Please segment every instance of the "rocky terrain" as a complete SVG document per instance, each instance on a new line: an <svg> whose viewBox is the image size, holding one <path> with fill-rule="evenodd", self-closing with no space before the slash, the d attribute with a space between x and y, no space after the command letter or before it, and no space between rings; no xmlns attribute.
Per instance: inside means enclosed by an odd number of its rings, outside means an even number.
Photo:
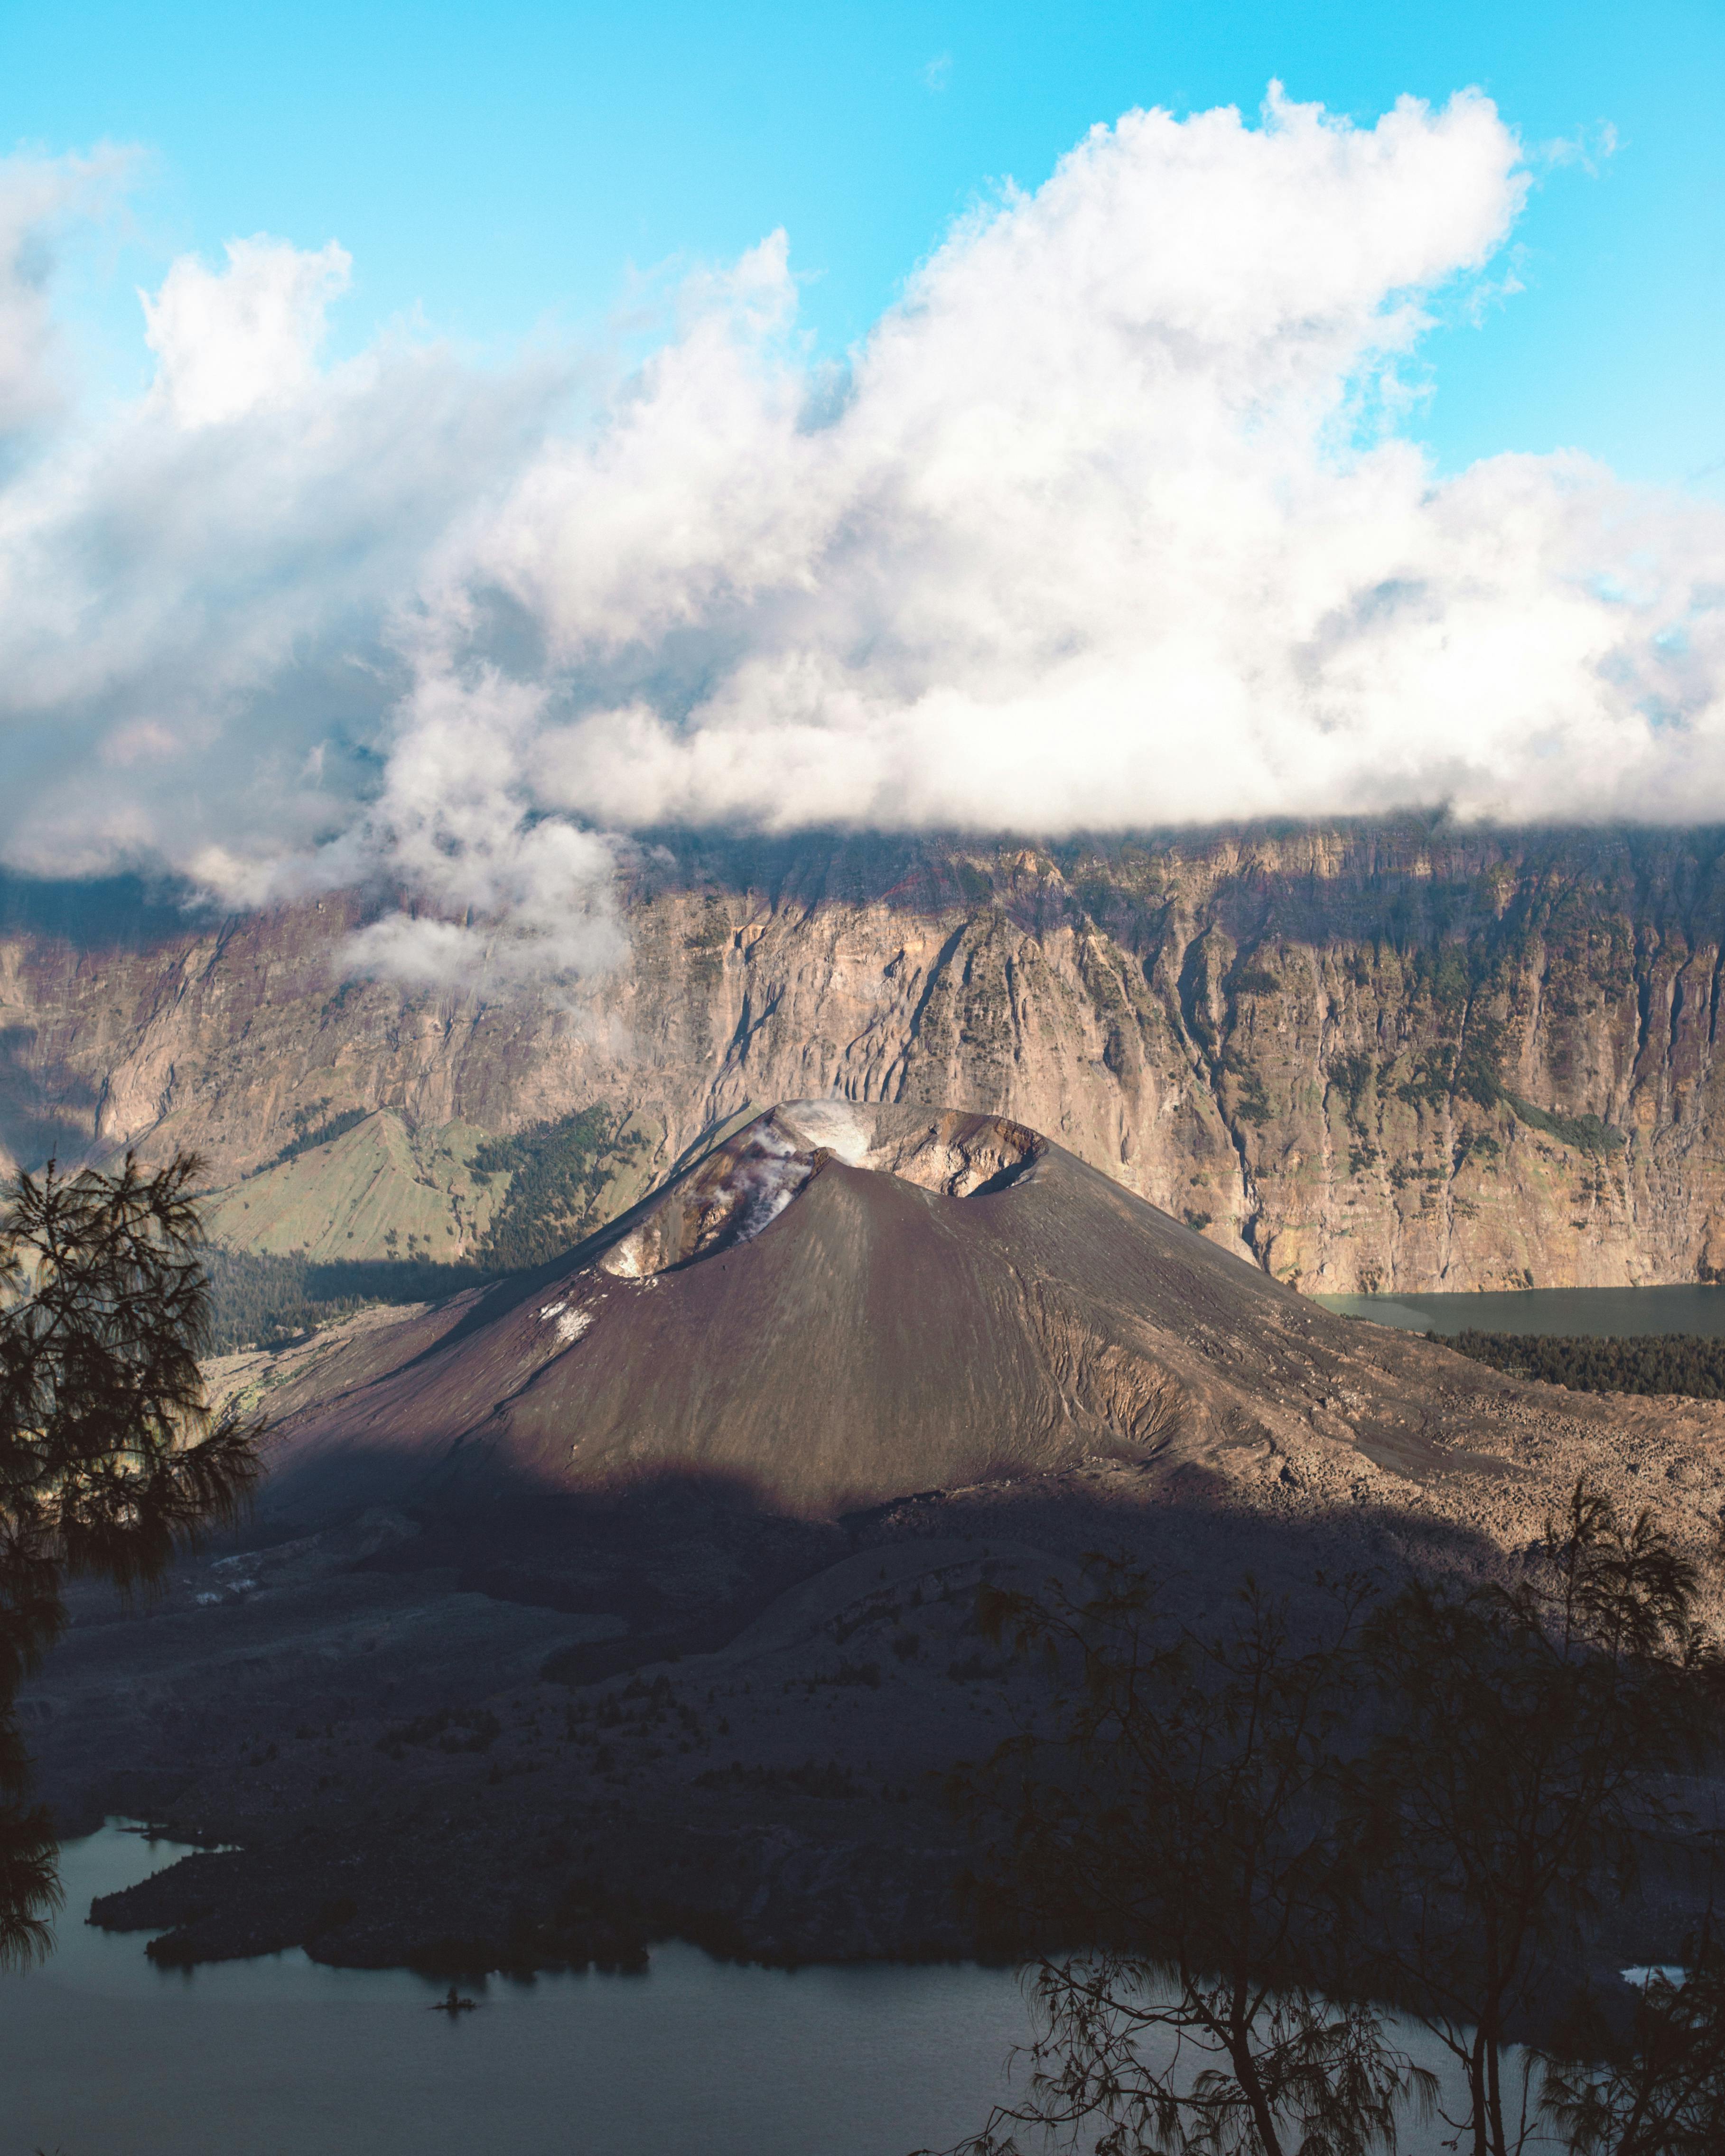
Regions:
<svg viewBox="0 0 1725 2156"><path fill-rule="evenodd" d="M1725 1503L1725 1406L1574 1394L1332 1316L1290 1291L1712 1280L1725 1265L1717 1029L1725 892L1706 835L1462 834L1417 829L1264 833L1091 849L864 840L695 843L642 853L619 888L630 956L612 975L534 996L408 990L343 975L344 939L381 896L213 921L139 889L6 887L0 955L0 1133L16 1161L205 1151L223 1242L257 1252L511 1275L422 1309L362 1312L300 1341L230 1358L220 1378L275 1416L284 1453L249 1532L186 1565L141 1612L93 1595L22 1704L44 1787L67 1830L127 1811L212 1847L100 1912L184 1961L302 1943L326 1960L460 1967L631 1959L666 1932L773 1958L968 1951L942 1776L1037 1710L1034 1692L974 1631L977 1581L1069 1579L1086 1550L1118 1548L1149 1562L1183 1608L1211 1609L1245 1572L1299 1589L1317 1567L1489 1570L1510 1560L1584 1469L1703 1556ZM863 1147L809 1115L748 1153L750 1117L779 1099L856 1120ZM743 1189L788 1199L755 1235Z"/></svg>
<svg viewBox="0 0 1725 2156"><path fill-rule="evenodd" d="M241 1248L355 1258L483 1256L517 1168L475 1167L486 1139L588 1115L584 1182L567 1207L567 1241L631 1199L744 1105L836 1092L858 1100L956 1102L1026 1122L1232 1250L1309 1291L1696 1281L1725 1269L1724 1073L1717 1048L1725 889L1718 833L1491 833L1417 825L1266 830L1061 847L871 838L674 842L642 850L619 884L629 957L610 976L530 995L408 989L343 973L343 939L384 900L347 895L218 921L133 886L6 886L0 901L0 1141L18 1161L136 1144L151 1159L190 1143L210 1158L220 1239Z"/></svg>
<svg viewBox="0 0 1725 2156"><path fill-rule="evenodd" d="M1625 1496L1645 1496L1693 1553L1711 1539L1725 1491L1725 1409L1588 1399L1511 1383L1474 1396L1476 1440L1414 1476L1341 1480L1337 1443L1317 1430L1231 1485L1187 1459L1092 1462L1053 1474L923 1496L824 1522L791 1522L669 1486L600 1501L414 1515L376 1509L336 1527L191 1562L141 1614L91 1595L23 1705L44 1782L68 1831L126 1812L210 1848L97 1908L102 1923L151 1933L158 1959L192 1962L304 1946L331 1964L452 1970L635 1963L653 1938L681 1935L727 1953L781 1961L964 1954L977 1944L955 1891L965 1843L942 1797L945 1776L1039 1714L1039 1678L977 1632L974 1594L981 1579L1037 1590L1074 1578L1087 1550L1123 1550L1153 1567L1173 1608L1216 1611L1250 1570L1273 1591L1308 1592L1315 1572L1420 1564L1474 1577L1533 1536L1563 1480L1585 1467Z"/></svg>
<svg viewBox="0 0 1725 2156"><path fill-rule="evenodd" d="M978 1584L1074 1583L1088 1552L1122 1551L1150 1567L1171 1609L1208 1621L1250 1575L1299 1599L1320 1573L1488 1575L1511 1568L1583 1472L1709 1568L1725 1500L1725 1404L1582 1395L1522 1380L1419 1337L1332 1316L1137 1199L1033 1132L999 1118L824 1101L783 1106L726 1137L663 1190L542 1272L405 1315L372 1310L280 1353L235 1357L218 1378L275 1411L270 1477L248 1534L182 1568L141 1614L86 1594L69 1635L20 1704L45 1788L68 1828L128 1810L213 1848L97 1908L99 1922L155 1932L157 1958L186 1962L302 1945L327 1961L454 1969L633 1961L668 1933L768 1959L966 1953L978 1945L957 1892L964 1842L942 1799L943 1778L1042 1710L1039 1677L978 1634Z"/></svg>

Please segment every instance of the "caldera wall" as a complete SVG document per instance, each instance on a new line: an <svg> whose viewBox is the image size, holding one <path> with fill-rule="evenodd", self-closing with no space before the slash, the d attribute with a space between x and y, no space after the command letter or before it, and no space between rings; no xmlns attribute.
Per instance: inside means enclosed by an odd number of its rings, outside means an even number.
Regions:
<svg viewBox="0 0 1725 2156"><path fill-rule="evenodd" d="M1719 834L1461 834L1401 826L1230 834L1086 848L810 838L754 844L682 840L620 892L631 957L613 976L545 997L414 991L342 978L341 943L368 906L352 896L225 921L139 915L121 891L103 908L13 886L0 954L0 1139L14 1159L136 1142L149 1158L195 1143L230 1187L317 1116L384 1111L410 1131L509 1131L601 1101L634 1116L657 1171L745 1103L821 1096L962 1103L1036 1127L1219 1241L1309 1291L1586 1284L1708 1279L1725 1266L1725 1109L1717 1041L1725 900Z"/></svg>

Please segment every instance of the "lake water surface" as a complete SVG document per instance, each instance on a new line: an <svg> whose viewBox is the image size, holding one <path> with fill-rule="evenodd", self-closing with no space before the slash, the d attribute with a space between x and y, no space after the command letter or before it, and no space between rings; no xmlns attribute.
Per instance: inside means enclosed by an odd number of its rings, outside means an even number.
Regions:
<svg viewBox="0 0 1725 2156"><path fill-rule="evenodd" d="M645 1976L565 1975L463 1987L479 2008L454 2020L429 2010L445 1987L403 1972L333 1970L296 1951L183 1972L160 1970L146 1958L144 1934L107 1934L83 1921L91 1897L131 1883L187 1852L113 1824L61 1851L66 1903L54 1957L29 1972L0 1974L0 2156L891 2156L947 2145L982 2125L992 2102L1007 2092L1006 2056L1029 2031L1017 1976L973 1966L827 1968L789 1974L722 1964L685 1945L656 1949ZM1397 2039L1457 2093L1445 2055L1421 2030L1391 2021ZM1438 2156L1448 2140L1439 2121L1407 2120L1399 2141L1404 2156Z"/></svg>
<svg viewBox="0 0 1725 2156"><path fill-rule="evenodd" d="M463 1987L480 2009L454 2020L428 2010L444 1989L405 1973L331 1970L298 1952L179 1972L162 1972L146 1958L142 1934L105 1934L83 1922L91 1897L131 1882L186 1852L113 1826L62 1851L66 1903L54 1958L28 1973L0 1974L0 2156L890 2156L950 2143L980 2125L1004 2081L1005 2055L1029 2027L1015 1975L974 1967L821 1969L790 1974L726 1966L686 1946L656 1950L646 1976L557 1976Z"/></svg>
<svg viewBox="0 0 1725 2156"><path fill-rule="evenodd" d="M1313 1299L1333 1312L1401 1327L1449 1336L1468 1329L1512 1334L1625 1337L1681 1333L1725 1337L1725 1287L1689 1286L1360 1296L1318 1296Z"/></svg>

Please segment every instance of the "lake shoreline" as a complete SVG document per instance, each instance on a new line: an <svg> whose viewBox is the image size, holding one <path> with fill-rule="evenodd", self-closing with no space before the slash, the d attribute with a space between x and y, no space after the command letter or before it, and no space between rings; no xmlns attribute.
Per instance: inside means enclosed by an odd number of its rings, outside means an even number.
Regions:
<svg viewBox="0 0 1725 2156"><path fill-rule="evenodd" d="M1698 1283L1669 1283L1643 1286L1568 1289L1485 1290L1363 1295L1315 1294L1308 1298L1333 1314L1442 1337L1468 1331L1513 1334L1608 1337L1650 1337L1669 1333L1725 1338L1725 1286Z"/></svg>
<svg viewBox="0 0 1725 2156"><path fill-rule="evenodd" d="M110 1825L64 1847L69 1902L49 1961L23 1973L0 1973L0 2086L7 2090L5 2152L60 2147L82 2156L220 2156L266 2148L275 2156L452 2156L502 2146L542 2156L577 2147L604 2156L654 2156L685 2144L688 2120L699 2118L703 2156L808 2156L809 2119L821 2119L823 2156L865 2156L952 2142L979 2125L1000 2093L1008 2050L1028 2033L1016 1973L973 1966L808 1968L795 1973L723 1964L699 1950L667 1941L642 1971L460 1980L479 2010L455 2019L431 2010L448 1984L401 1969L328 1966L294 1950L183 1970L151 1963L136 1939L80 1923L81 1906L137 1883L141 1866L192 1854Z"/></svg>

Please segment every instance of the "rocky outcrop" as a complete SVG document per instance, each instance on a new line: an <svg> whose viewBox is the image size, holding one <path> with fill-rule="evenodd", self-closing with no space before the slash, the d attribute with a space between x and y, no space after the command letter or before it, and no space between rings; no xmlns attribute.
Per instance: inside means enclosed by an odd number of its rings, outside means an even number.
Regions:
<svg viewBox="0 0 1725 2156"><path fill-rule="evenodd" d="M966 1105L1034 1127L1219 1242L1310 1291L1708 1280L1725 1272L1725 1083L1718 1050L1725 834L1472 833L1410 825L1287 829L1062 847L859 839L676 842L644 854L621 893L631 955L610 978L539 997L424 992L342 978L342 942L375 903L352 896L224 921L136 911L140 895L7 891L0 952L0 1138L16 1159L135 1143L148 1158L194 1143L230 1186L309 1127L348 1110L390 1111L410 1132L513 1130L603 1101L646 1134L660 1171L748 1103L820 1096Z"/></svg>

